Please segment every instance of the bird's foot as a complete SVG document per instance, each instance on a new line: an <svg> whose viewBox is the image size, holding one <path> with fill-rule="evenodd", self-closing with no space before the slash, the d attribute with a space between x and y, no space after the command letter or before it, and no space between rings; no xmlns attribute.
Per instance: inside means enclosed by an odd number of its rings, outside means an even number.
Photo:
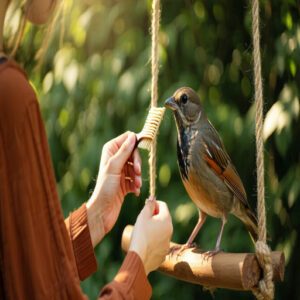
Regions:
<svg viewBox="0 0 300 300"><path fill-rule="evenodd" d="M182 255L183 252L188 249L195 248L196 248L196 244L194 243L188 243L181 245L177 245L170 248L169 253L170 256L176 255L177 257Z"/></svg>
<svg viewBox="0 0 300 300"><path fill-rule="evenodd" d="M217 249L207 251L202 254L207 258L205 259L207 259L211 258L217 254L221 252L224 252L219 248L215 248Z"/></svg>

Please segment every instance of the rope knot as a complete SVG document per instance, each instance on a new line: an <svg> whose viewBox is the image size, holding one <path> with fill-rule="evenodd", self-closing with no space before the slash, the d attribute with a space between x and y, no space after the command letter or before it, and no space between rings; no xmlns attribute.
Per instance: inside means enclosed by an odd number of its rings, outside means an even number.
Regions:
<svg viewBox="0 0 300 300"><path fill-rule="evenodd" d="M257 258L260 265L263 270L263 277L259 282L257 287L253 289L253 292L258 300L270 300L274 298L274 284L272 280L273 278L273 269L272 264L271 253L270 249L266 243L262 241L257 241L255 245Z"/></svg>

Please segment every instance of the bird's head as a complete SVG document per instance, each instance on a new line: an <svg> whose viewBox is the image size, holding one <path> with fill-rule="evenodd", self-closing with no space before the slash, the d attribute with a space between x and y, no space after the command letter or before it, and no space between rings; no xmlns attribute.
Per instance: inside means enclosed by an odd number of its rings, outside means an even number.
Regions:
<svg viewBox="0 0 300 300"><path fill-rule="evenodd" d="M202 111L202 107L199 96L197 94L194 90L188 87L183 87L177 90L176 90L172 97L168 98L165 102L165 107L170 108L174 112L177 123L178 122L182 124L179 124L185 127L190 126L197 123L200 119Z"/></svg>

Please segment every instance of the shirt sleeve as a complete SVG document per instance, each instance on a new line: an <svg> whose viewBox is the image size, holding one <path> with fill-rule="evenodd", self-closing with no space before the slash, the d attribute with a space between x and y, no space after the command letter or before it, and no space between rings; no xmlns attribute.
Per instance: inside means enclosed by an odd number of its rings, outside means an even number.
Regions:
<svg viewBox="0 0 300 300"><path fill-rule="evenodd" d="M97 270L97 263L92 243L88 224L87 219L87 213L86 206L84 203L81 207L72 213L70 215L65 221L66 227L68 231L71 241L77 267L78 275L81 281L85 279Z"/></svg>
<svg viewBox="0 0 300 300"><path fill-rule="evenodd" d="M120 269L113 281L105 286L100 293L99 300L122 299L137 299L139 300L150 299L152 293L152 289L147 278L143 264L139 256L131 250L126 256ZM87 213L85 203L80 208L73 212L65 221L68 232L70 236L77 267L78 273L80 280L83 280L89 276L97 270L97 262L95 257L87 220Z"/></svg>
<svg viewBox="0 0 300 300"><path fill-rule="evenodd" d="M140 258L134 251L129 251L118 273L115 277L113 281L105 286L102 290L98 299L98 300L121 299L137 299L139 300L150 299L152 293L152 289L147 278L144 267Z"/></svg>

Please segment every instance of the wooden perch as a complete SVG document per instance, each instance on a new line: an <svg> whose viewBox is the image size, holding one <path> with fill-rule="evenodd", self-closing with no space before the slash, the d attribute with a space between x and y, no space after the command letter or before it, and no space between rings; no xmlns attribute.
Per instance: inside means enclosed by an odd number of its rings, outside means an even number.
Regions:
<svg viewBox="0 0 300 300"><path fill-rule="evenodd" d="M179 257L175 254L167 256L165 260L161 265L158 270L168 275L184 281L209 287L223 288L239 290L249 290L258 284L262 271L254 253L226 253L222 252L210 257L196 248L185 250ZM283 252L275 251L271 253L274 272L273 281L283 281L284 277L285 260ZM126 253L129 247L133 226L129 225L123 230L122 241L122 248ZM170 247L178 244L171 243Z"/></svg>

